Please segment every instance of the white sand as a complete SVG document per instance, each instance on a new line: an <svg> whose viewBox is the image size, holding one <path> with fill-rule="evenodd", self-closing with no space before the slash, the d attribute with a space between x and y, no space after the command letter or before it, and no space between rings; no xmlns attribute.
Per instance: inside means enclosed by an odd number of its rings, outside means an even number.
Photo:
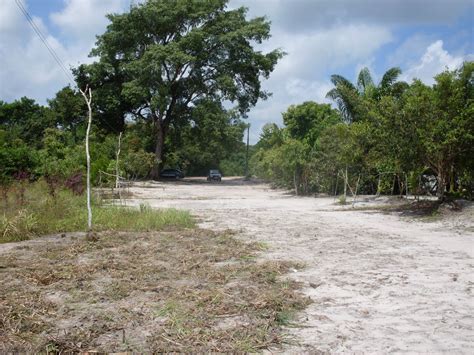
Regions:
<svg viewBox="0 0 474 355"><path fill-rule="evenodd" d="M127 202L136 205L144 201L154 207L173 207L189 210L201 220L201 227L216 229L234 229L242 239L265 242L270 248L261 257L300 261L306 263L306 268L293 272L291 277L304 283L303 291L315 301L298 317L298 327L288 329L289 333L297 338L299 345L288 345L285 350L292 353L344 352L349 353L474 353L474 305L472 293L474 282L474 205L470 205L461 213L452 213L447 217L434 222L424 222L395 214L386 214L374 211L343 210L330 198L295 197L280 190L273 190L263 184L246 184L237 179L225 179L224 183L145 183L131 189L137 198Z"/></svg>

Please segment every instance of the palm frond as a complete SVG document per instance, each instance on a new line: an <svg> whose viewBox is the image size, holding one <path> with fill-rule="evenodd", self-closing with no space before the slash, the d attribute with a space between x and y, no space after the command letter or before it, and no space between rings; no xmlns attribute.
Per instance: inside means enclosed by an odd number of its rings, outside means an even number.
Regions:
<svg viewBox="0 0 474 355"><path fill-rule="evenodd" d="M374 86L374 83L372 77L368 68L364 67L360 72L359 74L357 83L358 89L360 93L364 93L370 86Z"/></svg>
<svg viewBox="0 0 474 355"><path fill-rule="evenodd" d="M355 86L347 79L340 75L334 74L332 75L331 76L331 81L336 87L342 85L354 90L356 90Z"/></svg>
<svg viewBox="0 0 474 355"><path fill-rule="evenodd" d="M379 86L382 91L386 91L387 90L395 83L402 72L400 68L396 67L393 67L386 71L382 78L382 79Z"/></svg>

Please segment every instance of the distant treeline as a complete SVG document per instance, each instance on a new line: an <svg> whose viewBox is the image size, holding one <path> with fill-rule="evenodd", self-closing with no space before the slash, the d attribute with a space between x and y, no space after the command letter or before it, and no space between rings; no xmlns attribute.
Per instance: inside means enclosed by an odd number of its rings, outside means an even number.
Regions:
<svg viewBox="0 0 474 355"><path fill-rule="evenodd" d="M0 185L8 185L17 180L45 178L58 183L85 172L85 120L87 109L80 93L66 86L45 106L37 104L34 100L25 97L10 103L0 101ZM227 111L218 105L209 103L194 112L192 122L184 121L171 124L165 142L166 160L161 164L165 167L181 168L189 175L203 175L211 168L219 168L227 175L243 175L245 165L245 146L243 139L245 124L232 112ZM94 114L91 141L92 169L92 182L98 183L101 171L114 175L119 132L123 131L119 164L119 172L121 176L132 179L148 178L155 163L153 122L145 119L135 119L122 126L114 126L112 121L105 123L100 114ZM108 179L105 174L101 179Z"/></svg>
<svg viewBox="0 0 474 355"><path fill-rule="evenodd" d="M397 80L402 71L394 67L384 74L380 83L375 84L367 68L360 71L356 85L338 74L331 77L334 87L326 96L335 102L339 109L333 109L330 105L311 102L290 106L283 116L284 127L280 128L275 124L267 124L264 128L252 158L253 174L272 181L275 185L294 189L298 194L325 193L333 194L342 193L344 188L370 194L381 193L392 194L413 193L417 194L432 193L443 199L447 194L472 198L474 190L474 62L465 62L461 68L452 71L448 70L437 75L433 86L426 85L417 79L410 84Z"/></svg>

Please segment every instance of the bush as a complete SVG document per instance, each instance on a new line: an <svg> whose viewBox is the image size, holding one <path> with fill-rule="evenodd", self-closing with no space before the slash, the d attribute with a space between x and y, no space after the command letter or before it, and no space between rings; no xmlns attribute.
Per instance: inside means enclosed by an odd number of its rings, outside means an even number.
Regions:
<svg viewBox="0 0 474 355"><path fill-rule="evenodd" d="M123 160L123 168L129 178L144 178L148 177L154 165L155 161L155 155L152 153L148 153L141 149L140 150L128 152L125 156Z"/></svg>

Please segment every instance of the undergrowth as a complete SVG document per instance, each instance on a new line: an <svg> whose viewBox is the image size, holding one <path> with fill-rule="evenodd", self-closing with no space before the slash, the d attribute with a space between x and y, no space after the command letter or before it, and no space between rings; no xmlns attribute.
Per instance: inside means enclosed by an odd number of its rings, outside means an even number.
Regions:
<svg viewBox="0 0 474 355"><path fill-rule="evenodd" d="M86 230L87 215L85 195L78 196L67 190L58 191L54 197L48 194L46 185L42 182L37 182L28 185L20 199L13 190L9 192L7 199L2 201L0 219L0 243L25 240L37 236L48 234ZM97 231L110 230L133 231L151 231L174 227L194 227L194 221L188 212L173 209L155 210L148 208L133 209L125 207L109 206L104 206L97 201L93 201L93 228Z"/></svg>

